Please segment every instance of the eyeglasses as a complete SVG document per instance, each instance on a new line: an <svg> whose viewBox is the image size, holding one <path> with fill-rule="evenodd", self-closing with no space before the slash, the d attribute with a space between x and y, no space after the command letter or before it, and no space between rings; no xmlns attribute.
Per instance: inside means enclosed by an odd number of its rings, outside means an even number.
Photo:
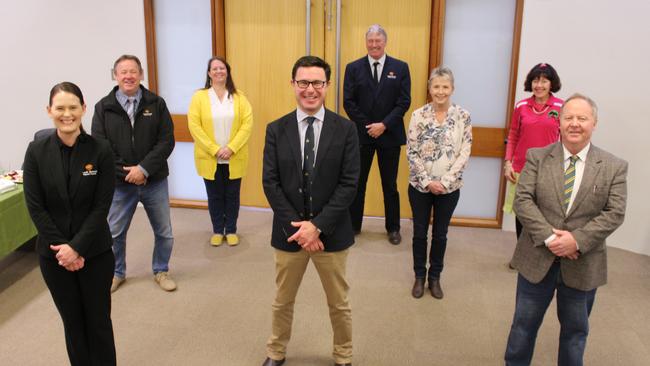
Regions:
<svg viewBox="0 0 650 366"><path fill-rule="evenodd" d="M307 89L311 83L314 89L322 89L327 83L327 81L317 80L310 81L308 80L294 80L294 83L301 89Z"/></svg>

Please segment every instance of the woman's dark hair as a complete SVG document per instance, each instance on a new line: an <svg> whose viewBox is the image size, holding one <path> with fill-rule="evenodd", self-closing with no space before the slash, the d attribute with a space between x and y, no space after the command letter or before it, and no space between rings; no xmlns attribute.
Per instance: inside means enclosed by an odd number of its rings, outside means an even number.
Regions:
<svg viewBox="0 0 650 366"><path fill-rule="evenodd" d="M84 100L83 95L79 87L75 83L65 81L57 84L51 89L50 93L49 102L49 106L52 106L53 97L60 92L65 92L73 94L78 97L81 105L85 104Z"/></svg>
<svg viewBox="0 0 650 366"><path fill-rule="evenodd" d="M528 92L532 92L532 81L542 76L543 76L551 82L551 86L550 91L554 93L561 89L561 82L559 77L556 71L550 64L544 63L540 63L533 67L528 74L524 83L524 91Z"/></svg>
<svg viewBox="0 0 650 366"><path fill-rule="evenodd" d="M64 81L57 84L51 89L49 99L49 106L52 106L53 99L55 95L61 92L65 92L70 93L76 96L79 100L81 105L85 105L83 95L80 88L75 84L71 82ZM82 134L86 134L82 124L80 124L80 130Z"/></svg>
<svg viewBox="0 0 650 366"><path fill-rule="evenodd" d="M226 66L227 74L226 84L225 85L227 90L230 95L236 94L236 89L231 74L231 68L227 61L223 58L219 56L214 56L208 61L206 75L206 80L205 84L204 89L209 89L212 85L211 79L209 75L211 64L213 61L217 60L221 62Z"/></svg>

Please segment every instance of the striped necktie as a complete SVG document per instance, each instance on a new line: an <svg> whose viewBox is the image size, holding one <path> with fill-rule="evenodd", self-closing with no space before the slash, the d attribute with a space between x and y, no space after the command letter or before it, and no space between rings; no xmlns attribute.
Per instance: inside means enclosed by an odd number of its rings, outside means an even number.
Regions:
<svg viewBox="0 0 650 366"><path fill-rule="evenodd" d="M563 206L565 213L569 206L570 201L573 190L574 183L575 179L575 163L579 158L575 155L570 157L570 163L565 171L564 176L564 199Z"/></svg>
<svg viewBox="0 0 650 366"><path fill-rule="evenodd" d="M304 120L309 124L305 134L303 158L303 196L305 211L305 219L310 220L312 216L311 205L312 201L311 190L315 160L315 152L314 129L313 124L315 120L315 117L311 116Z"/></svg>
<svg viewBox="0 0 650 366"><path fill-rule="evenodd" d="M132 125L133 126L134 125L135 99L134 97L130 97L127 99L126 106L126 111Z"/></svg>

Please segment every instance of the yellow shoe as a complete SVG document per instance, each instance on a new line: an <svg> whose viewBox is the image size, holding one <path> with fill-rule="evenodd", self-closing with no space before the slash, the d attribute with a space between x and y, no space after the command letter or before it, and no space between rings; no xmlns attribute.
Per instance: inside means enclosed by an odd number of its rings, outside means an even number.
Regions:
<svg viewBox="0 0 650 366"><path fill-rule="evenodd" d="M226 240L229 246L235 246L239 244L239 238L237 234L227 234L226 236Z"/></svg>
<svg viewBox="0 0 650 366"><path fill-rule="evenodd" d="M210 240L210 244L213 246L220 246L223 242L223 235L221 234L213 234Z"/></svg>

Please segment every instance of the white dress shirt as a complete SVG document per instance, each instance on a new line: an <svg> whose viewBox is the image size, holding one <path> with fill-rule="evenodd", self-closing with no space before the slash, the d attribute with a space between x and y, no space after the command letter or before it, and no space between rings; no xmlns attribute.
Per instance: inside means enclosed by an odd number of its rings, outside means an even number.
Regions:
<svg viewBox="0 0 650 366"><path fill-rule="evenodd" d="M297 108L296 115L298 123L298 128L300 137L301 155L301 161L304 160L304 149L305 137L307 129L309 124L304 120L308 117L315 117L315 121L313 122L314 138L314 159L316 159L320 137L321 132L325 114L325 110L324 106L321 106L320 110L313 115L310 115L304 112L299 108Z"/></svg>
<svg viewBox="0 0 650 366"><path fill-rule="evenodd" d="M371 73L374 73L374 63L376 62L380 62L377 66L377 70L378 76L377 80L381 81L381 77L383 70L383 68L385 64L386 54L384 53L381 58L377 60L368 55L368 60L370 65L371 71Z"/></svg>

